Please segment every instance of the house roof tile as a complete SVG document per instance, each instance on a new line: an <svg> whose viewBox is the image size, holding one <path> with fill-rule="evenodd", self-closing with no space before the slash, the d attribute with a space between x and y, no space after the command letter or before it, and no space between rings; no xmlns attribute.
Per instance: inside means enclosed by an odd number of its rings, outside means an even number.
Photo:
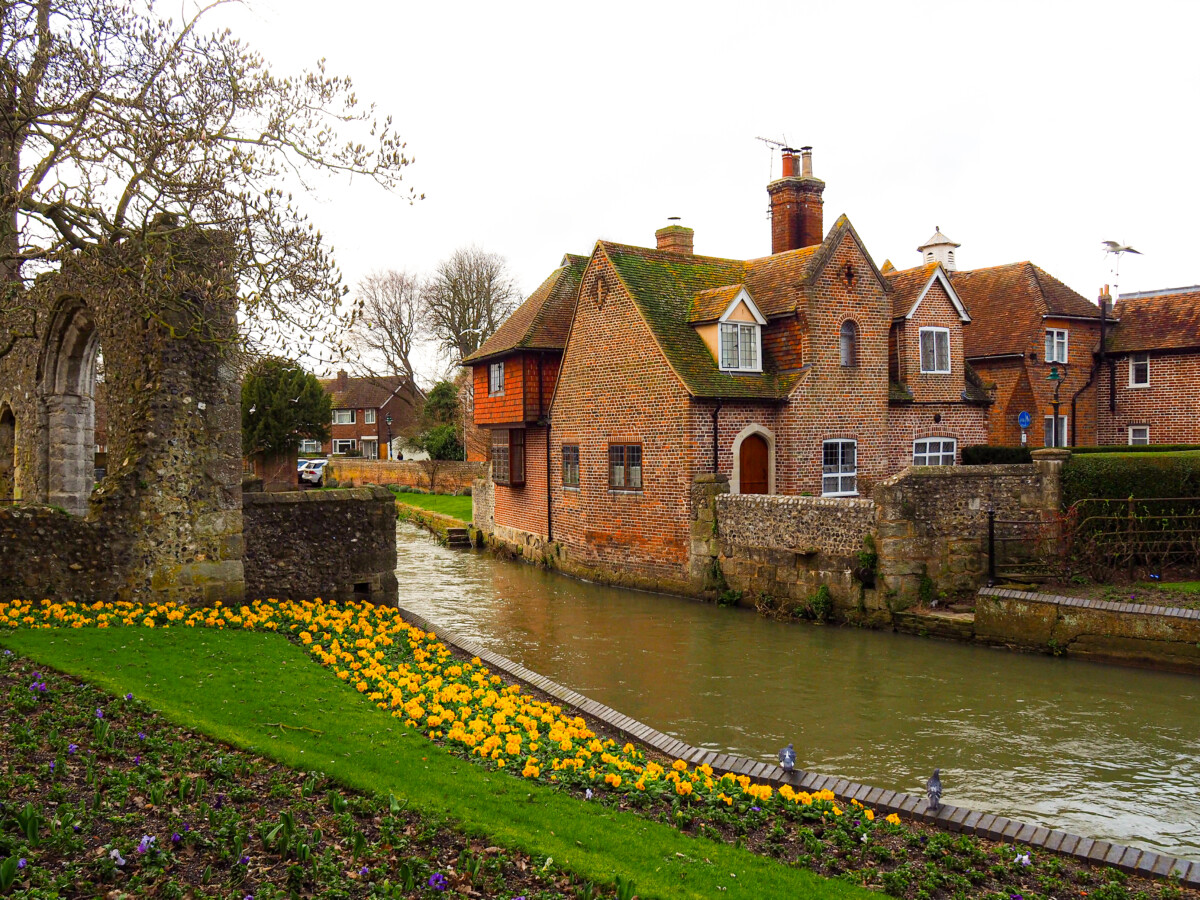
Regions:
<svg viewBox="0 0 1200 900"><path fill-rule="evenodd" d="M320 379L320 383L326 392L330 394L333 409L374 409L383 407L398 390L411 400L421 393L418 388L407 382L405 376L386 376L384 377L353 377L345 379L345 388L338 391L338 379Z"/></svg>
<svg viewBox="0 0 1200 900"><path fill-rule="evenodd" d="M886 277L893 290L892 305L892 318L903 318L911 311L939 264L932 263L905 270L886 273Z"/></svg>
<svg viewBox="0 0 1200 900"><path fill-rule="evenodd" d="M1158 291L1149 296L1121 296L1114 308L1114 315L1120 322L1112 331L1107 348L1112 352L1124 352L1200 348L1200 285L1168 292Z"/></svg>
<svg viewBox="0 0 1200 900"><path fill-rule="evenodd" d="M715 321L721 317L729 306L744 288L743 284L736 284L703 290L697 293L692 301L689 314L689 322L696 324Z"/></svg>

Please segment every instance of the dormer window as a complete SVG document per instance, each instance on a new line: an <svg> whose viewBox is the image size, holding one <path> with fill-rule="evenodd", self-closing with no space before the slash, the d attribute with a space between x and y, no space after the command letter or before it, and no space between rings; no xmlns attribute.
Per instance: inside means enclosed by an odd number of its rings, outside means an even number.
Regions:
<svg viewBox="0 0 1200 900"><path fill-rule="evenodd" d="M750 324L738 322L722 322L720 326L720 368L727 371L740 371L761 372L761 327L757 324Z"/></svg>

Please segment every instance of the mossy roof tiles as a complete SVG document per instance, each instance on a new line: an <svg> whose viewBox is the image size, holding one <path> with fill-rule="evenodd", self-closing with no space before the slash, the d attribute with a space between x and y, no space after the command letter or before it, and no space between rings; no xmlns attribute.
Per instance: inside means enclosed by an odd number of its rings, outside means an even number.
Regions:
<svg viewBox="0 0 1200 900"><path fill-rule="evenodd" d="M694 324L710 322L719 319L745 286L741 284L734 284L700 291L693 300L690 308L689 321Z"/></svg>
<svg viewBox="0 0 1200 900"><path fill-rule="evenodd" d="M503 322L498 330L474 353L465 359L463 363L475 363L519 350L562 350L565 346L577 298L580 281L589 261L589 257L567 254L559 267Z"/></svg>
<svg viewBox="0 0 1200 900"><path fill-rule="evenodd" d="M1112 352L1130 352L1156 350L1187 349L1200 347L1200 288L1192 287L1171 292L1158 292L1153 296L1120 298L1114 308L1114 316L1119 319L1108 341L1108 349Z"/></svg>

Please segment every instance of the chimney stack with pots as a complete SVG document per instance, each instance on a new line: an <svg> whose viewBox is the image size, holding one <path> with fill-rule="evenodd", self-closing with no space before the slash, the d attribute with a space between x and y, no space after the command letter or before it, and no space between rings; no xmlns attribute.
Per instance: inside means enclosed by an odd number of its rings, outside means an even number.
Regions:
<svg viewBox="0 0 1200 900"><path fill-rule="evenodd" d="M807 146L797 150L785 147L782 151L782 177L768 185L772 226L772 255L821 243L824 237L823 222L823 198L824 182L812 176L812 147Z"/></svg>
<svg viewBox="0 0 1200 900"><path fill-rule="evenodd" d="M683 255L692 255L694 252L693 248L694 230L678 224L680 220L679 217L669 217L669 225L659 229L655 232L658 250Z"/></svg>
<svg viewBox="0 0 1200 900"><path fill-rule="evenodd" d="M348 385L348 376L346 370L339 370L337 373L335 383L335 390L339 392L346 392Z"/></svg>

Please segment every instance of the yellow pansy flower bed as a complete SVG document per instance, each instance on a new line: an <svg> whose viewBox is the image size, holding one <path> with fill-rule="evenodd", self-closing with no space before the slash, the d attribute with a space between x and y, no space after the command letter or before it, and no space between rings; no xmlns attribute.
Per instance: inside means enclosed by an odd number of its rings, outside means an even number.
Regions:
<svg viewBox="0 0 1200 900"><path fill-rule="evenodd" d="M707 765L693 767L676 759L669 768L647 758L632 744L599 739L582 717L566 714L560 706L530 697L519 684L506 684L476 658L465 663L435 636L402 620L398 609L353 603L314 602L255 601L235 608L223 606L196 609L171 603L60 603L48 601L0 603L0 629L175 627L273 631L293 637L312 658L374 702L378 709L455 751L527 779L613 791L633 799L664 798L685 805L701 805L719 809L782 809L803 820L845 815L831 791L813 793L755 783L745 776L718 775ZM858 822L874 823L875 815L852 800ZM893 814L884 821L899 824Z"/></svg>

